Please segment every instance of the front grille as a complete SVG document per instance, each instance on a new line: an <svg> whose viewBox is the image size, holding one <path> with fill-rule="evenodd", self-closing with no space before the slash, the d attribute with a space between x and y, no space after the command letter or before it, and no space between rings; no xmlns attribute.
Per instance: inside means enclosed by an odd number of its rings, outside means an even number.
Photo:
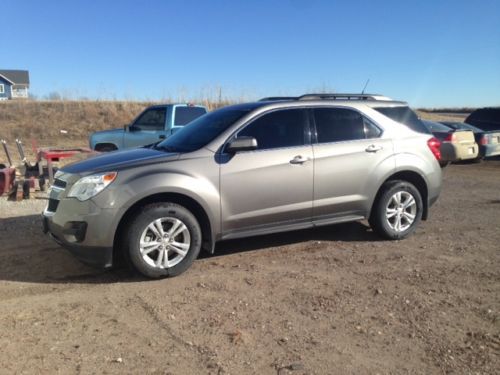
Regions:
<svg viewBox="0 0 500 375"><path fill-rule="evenodd" d="M56 212L59 202L59 200L54 199L50 198L52 199L49 199L48 208L47 206L47 211L52 212Z"/></svg>
<svg viewBox="0 0 500 375"><path fill-rule="evenodd" d="M67 184L66 181L61 180L59 179L55 179L53 185L55 187L65 189Z"/></svg>

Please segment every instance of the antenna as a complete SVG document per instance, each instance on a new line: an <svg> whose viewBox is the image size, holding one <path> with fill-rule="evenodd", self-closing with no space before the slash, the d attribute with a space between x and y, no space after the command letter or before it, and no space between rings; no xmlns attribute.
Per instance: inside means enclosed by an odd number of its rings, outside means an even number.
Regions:
<svg viewBox="0 0 500 375"><path fill-rule="evenodd" d="M364 94L366 87L367 87L370 80L371 79L367 79L367 80L361 93L362 94Z"/></svg>

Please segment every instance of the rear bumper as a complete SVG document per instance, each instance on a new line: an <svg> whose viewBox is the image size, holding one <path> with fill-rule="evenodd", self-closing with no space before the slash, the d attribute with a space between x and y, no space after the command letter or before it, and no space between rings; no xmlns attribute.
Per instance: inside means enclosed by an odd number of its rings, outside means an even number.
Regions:
<svg viewBox="0 0 500 375"><path fill-rule="evenodd" d="M446 142L441 145L442 160L450 162L464 160L468 160L477 158L479 153L479 148L477 143L458 145Z"/></svg>
<svg viewBox="0 0 500 375"><path fill-rule="evenodd" d="M500 155L500 144L492 144L490 145L481 145L480 148L480 155L483 157L489 157L496 156Z"/></svg>

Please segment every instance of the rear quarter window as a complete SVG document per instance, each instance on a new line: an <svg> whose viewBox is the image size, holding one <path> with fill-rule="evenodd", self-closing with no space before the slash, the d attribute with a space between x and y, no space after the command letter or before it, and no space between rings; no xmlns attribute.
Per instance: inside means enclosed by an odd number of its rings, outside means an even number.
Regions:
<svg viewBox="0 0 500 375"><path fill-rule="evenodd" d="M375 110L389 118L397 122L401 123L405 125L413 131L425 134L431 134L431 132L418 118L414 111L407 107L401 106L403 107L378 107L372 108Z"/></svg>

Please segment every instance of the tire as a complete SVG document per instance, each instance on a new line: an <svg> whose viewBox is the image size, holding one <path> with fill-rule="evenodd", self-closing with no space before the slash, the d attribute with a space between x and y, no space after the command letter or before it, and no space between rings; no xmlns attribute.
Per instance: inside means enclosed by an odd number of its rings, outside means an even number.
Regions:
<svg viewBox="0 0 500 375"><path fill-rule="evenodd" d="M187 270L199 254L202 242L202 236L200 226L194 215L184 207L174 203L156 203L144 206L132 220L128 228L124 251L128 262L134 270L149 278L159 278L176 276Z"/></svg>
<svg viewBox="0 0 500 375"><path fill-rule="evenodd" d="M412 234L421 220L423 209L423 204L421 195L417 188L409 182L400 180L390 181L383 185L381 192L374 205L369 220L369 222L373 230L382 237L391 240L396 240L405 238ZM405 207L406 203L410 203L409 205ZM413 216L413 221L410 220Z"/></svg>

